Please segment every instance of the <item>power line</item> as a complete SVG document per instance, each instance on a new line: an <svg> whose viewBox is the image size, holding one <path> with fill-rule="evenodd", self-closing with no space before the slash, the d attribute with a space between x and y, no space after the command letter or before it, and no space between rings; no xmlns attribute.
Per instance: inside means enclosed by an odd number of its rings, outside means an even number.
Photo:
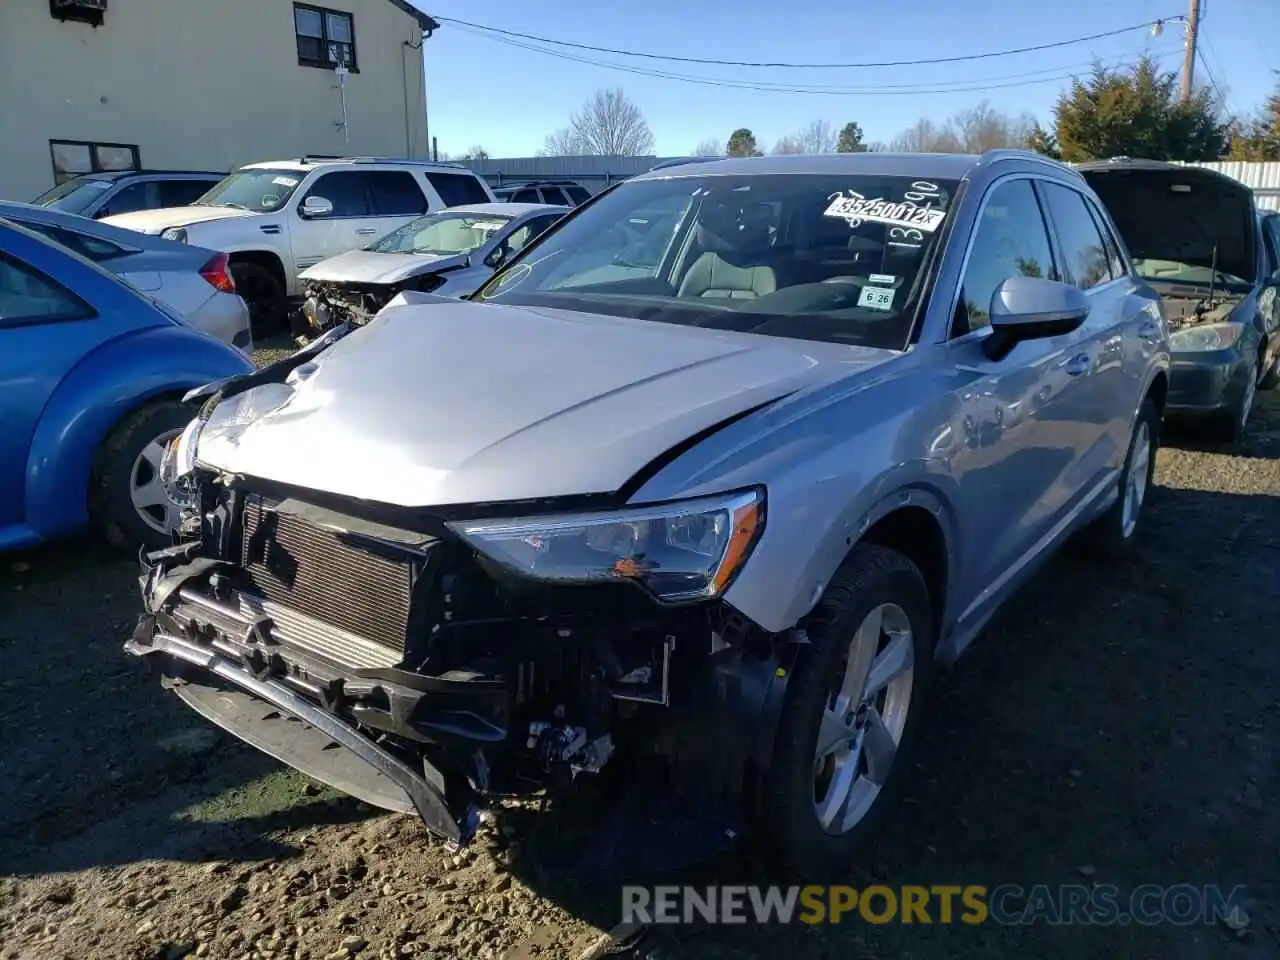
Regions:
<svg viewBox="0 0 1280 960"><path fill-rule="evenodd" d="M605 54L673 62L721 66L798 69L854 69L956 63L1036 52L1079 44L1121 35L1138 30L1147 30L1157 23L1176 18L1149 21L1095 34L1030 46L973 54L914 60L853 63L806 63L741 61L664 55L584 44L543 37L433 14L435 20L509 38Z"/></svg>
<svg viewBox="0 0 1280 960"><path fill-rule="evenodd" d="M918 95L969 92L1025 86L1071 79L1081 71L1063 66L1023 74L969 81L969 85L956 86L954 81L941 81L928 84L884 84L871 87L860 87L777 84L766 81L744 81L688 75L605 61L546 48L462 27L463 31L495 42L565 60L642 76L708 86L764 92L810 95L848 96L853 95ZM1112 59L1111 66L1132 65L1136 52ZM1026 78L1051 71L1058 72L1032 79L1015 79L1020 76Z"/></svg>

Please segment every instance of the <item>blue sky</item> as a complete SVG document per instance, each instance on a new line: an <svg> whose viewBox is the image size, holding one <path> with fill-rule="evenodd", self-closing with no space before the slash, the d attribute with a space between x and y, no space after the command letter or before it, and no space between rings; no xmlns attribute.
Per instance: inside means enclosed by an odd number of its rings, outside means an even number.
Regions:
<svg viewBox="0 0 1280 960"><path fill-rule="evenodd" d="M638 60L574 51L569 54L657 70L730 81L801 84L855 89L830 96L700 85L626 73L517 48L447 23L426 43L429 126L442 151L458 154L480 144L494 157L530 156L596 88L620 85L641 108L655 136L658 155L685 155L706 138L724 139L735 127L748 126L764 148L813 119L860 122L869 140L888 140L924 115L939 121L986 98L997 109L1049 119L1056 96L1070 84L1063 76L1086 71L1093 56L1118 65L1149 51L1171 70L1181 65L1183 32L1180 23L1168 24L1159 38L1142 31L1042 52L943 65L853 70L796 70L716 67ZM648 0L644 3L586 4L578 0L543 0L538 4L493 0L480 4L451 0L414 0L429 13L572 42L680 56L778 62L894 61L979 53L1052 42L1187 13L1187 0L1070 0L1061 4L1030 0L984 0L969 6L938 0L888 1L806 0L766 4L756 0ZM1204 0L1197 83L1217 82L1230 112L1252 112L1272 88L1280 61L1280 5L1271 0Z"/></svg>

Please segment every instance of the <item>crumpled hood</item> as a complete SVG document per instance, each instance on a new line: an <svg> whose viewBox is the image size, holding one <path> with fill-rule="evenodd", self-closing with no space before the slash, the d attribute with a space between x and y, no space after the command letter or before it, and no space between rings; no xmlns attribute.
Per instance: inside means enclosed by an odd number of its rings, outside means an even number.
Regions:
<svg viewBox="0 0 1280 960"><path fill-rule="evenodd" d="M229 207L199 206L185 206L139 211L106 217L102 222L148 234L158 234L169 227L187 226L204 222L250 216L262 216L253 212Z"/></svg>
<svg viewBox="0 0 1280 960"><path fill-rule="evenodd" d="M806 386L842 377L898 356L891 351L726 332L596 315L465 302L390 307L369 325L347 335L296 372L304 374L287 402L243 427L200 437L199 462L215 469L392 505L421 506L515 500L616 491L646 464L685 439L732 416Z"/></svg>
<svg viewBox="0 0 1280 960"><path fill-rule="evenodd" d="M396 283L412 277L468 265L466 254L452 255L381 253L363 250L352 250L321 261L299 274L300 279L339 282L382 284Z"/></svg>
<svg viewBox="0 0 1280 960"><path fill-rule="evenodd" d="M1217 270L1252 282L1255 278L1254 219L1252 191L1239 182L1211 170L1152 161L1131 161L1085 163L1077 167L1105 204L1133 258L1172 261L1207 268L1212 266L1217 245Z"/></svg>

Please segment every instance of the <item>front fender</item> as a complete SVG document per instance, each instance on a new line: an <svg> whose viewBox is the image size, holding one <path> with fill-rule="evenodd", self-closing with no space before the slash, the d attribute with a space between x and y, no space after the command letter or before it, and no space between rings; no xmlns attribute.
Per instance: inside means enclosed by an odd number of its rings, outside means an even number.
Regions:
<svg viewBox="0 0 1280 960"><path fill-rule="evenodd" d="M88 526L89 480L95 455L106 436L123 417L147 401L162 395L179 394L213 380L251 372L255 368L241 353L215 339L181 326L150 327L112 340L85 356L64 378L43 409L30 445L26 470L25 516L28 524L42 539L80 532Z"/></svg>

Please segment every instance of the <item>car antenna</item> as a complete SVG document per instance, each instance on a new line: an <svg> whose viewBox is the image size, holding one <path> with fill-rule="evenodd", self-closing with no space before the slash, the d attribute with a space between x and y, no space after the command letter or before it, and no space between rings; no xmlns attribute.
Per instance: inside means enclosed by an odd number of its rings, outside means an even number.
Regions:
<svg viewBox="0 0 1280 960"><path fill-rule="evenodd" d="M1214 301L1215 287L1218 274L1217 263L1218 265L1218 246L1216 242L1212 247L1211 264L1211 277L1206 309L1212 309Z"/></svg>

